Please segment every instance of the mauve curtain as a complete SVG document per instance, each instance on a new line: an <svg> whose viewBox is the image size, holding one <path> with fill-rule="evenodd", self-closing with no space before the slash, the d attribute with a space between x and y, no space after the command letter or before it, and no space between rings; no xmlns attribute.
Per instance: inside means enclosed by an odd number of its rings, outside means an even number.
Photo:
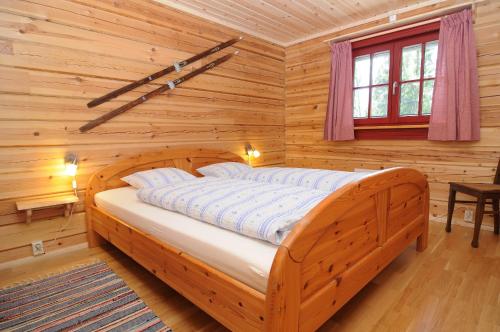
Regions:
<svg viewBox="0 0 500 332"><path fill-rule="evenodd" d="M354 140L354 123L352 111L353 103L353 92L352 49L350 41L335 43L331 43L331 65L330 82L328 104L324 129L324 139L331 141Z"/></svg>
<svg viewBox="0 0 500 332"><path fill-rule="evenodd" d="M479 140L480 134L479 95L477 67L476 48L471 10L467 9L461 12L444 17L441 21L440 26L439 42L436 77L432 105L428 136L429 140L454 141L468 141Z"/></svg>

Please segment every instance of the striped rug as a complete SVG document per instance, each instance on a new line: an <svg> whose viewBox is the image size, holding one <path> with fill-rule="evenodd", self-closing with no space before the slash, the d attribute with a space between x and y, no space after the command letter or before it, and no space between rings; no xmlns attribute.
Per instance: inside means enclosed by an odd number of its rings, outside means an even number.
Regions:
<svg viewBox="0 0 500 332"><path fill-rule="evenodd" d="M0 290L0 331L171 331L121 279L105 264L105 263L102 262L85 266L41 280L31 282Z"/></svg>

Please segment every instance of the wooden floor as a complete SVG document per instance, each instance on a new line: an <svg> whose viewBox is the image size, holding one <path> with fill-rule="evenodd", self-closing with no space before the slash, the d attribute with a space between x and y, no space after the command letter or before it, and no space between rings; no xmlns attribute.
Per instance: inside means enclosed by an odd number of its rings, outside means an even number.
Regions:
<svg viewBox="0 0 500 332"><path fill-rule="evenodd" d="M431 223L429 248L419 255L412 247L408 249L321 328L321 331L500 331L500 238L489 231L481 232L480 249L471 248L472 229L456 226L450 234L445 233L443 224ZM124 279L166 324L172 327L176 332L189 331L226 331L223 327L123 254L112 247L84 249L63 254L46 255L29 263L0 269L0 287L19 281L51 273L97 259L106 261L114 271Z"/></svg>

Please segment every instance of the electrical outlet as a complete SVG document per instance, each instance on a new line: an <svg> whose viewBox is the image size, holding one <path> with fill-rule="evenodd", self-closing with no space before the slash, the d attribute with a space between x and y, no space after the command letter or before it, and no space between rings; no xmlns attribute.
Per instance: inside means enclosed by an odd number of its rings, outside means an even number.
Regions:
<svg viewBox="0 0 500 332"><path fill-rule="evenodd" d="M44 245L43 247L43 243L40 239L39 241L36 241L32 242L32 247L33 255L36 256L45 254Z"/></svg>
<svg viewBox="0 0 500 332"><path fill-rule="evenodd" d="M474 213L472 209L465 209L464 216L464 221L467 222L473 222Z"/></svg>

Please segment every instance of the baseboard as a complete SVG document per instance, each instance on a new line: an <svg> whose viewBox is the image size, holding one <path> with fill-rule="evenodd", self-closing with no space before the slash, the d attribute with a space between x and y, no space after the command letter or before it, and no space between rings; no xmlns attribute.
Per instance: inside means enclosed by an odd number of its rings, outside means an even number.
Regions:
<svg viewBox="0 0 500 332"><path fill-rule="evenodd" d="M469 228L474 228L474 224L461 221L452 221L452 225L456 225ZM436 222L439 223L446 224L447 221L446 218L432 217L430 217L430 221ZM484 224L481 226L481 230L485 230L492 231L494 230L494 227L491 225Z"/></svg>
<svg viewBox="0 0 500 332"><path fill-rule="evenodd" d="M84 242L78 244L69 246L56 250L50 251L43 255L39 256L30 256L17 259L1 263L0 264L0 270L14 267L19 265L28 264L37 261L43 260L47 257L55 257L63 254L67 254L69 252L76 251L88 248L88 242Z"/></svg>

